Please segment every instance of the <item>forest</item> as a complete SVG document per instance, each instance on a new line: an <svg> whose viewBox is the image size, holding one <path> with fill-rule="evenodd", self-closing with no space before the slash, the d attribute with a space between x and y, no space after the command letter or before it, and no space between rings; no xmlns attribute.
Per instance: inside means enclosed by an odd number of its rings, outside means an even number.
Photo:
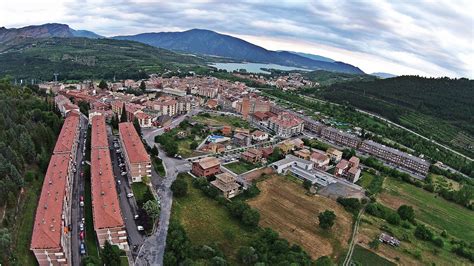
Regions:
<svg viewBox="0 0 474 266"><path fill-rule="evenodd" d="M32 221L44 174L48 166L49 160L63 121L54 109L53 99L41 93L37 87L13 87L8 79L0 79L0 86L0 211L1 215L0 234L0 250L4 251L0 257L0 262L16 260L18 256L27 256L28 251L22 250L28 248L29 237L31 237ZM23 223L27 219L31 224ZM22 248L21 252L16 248Z"/></svg>

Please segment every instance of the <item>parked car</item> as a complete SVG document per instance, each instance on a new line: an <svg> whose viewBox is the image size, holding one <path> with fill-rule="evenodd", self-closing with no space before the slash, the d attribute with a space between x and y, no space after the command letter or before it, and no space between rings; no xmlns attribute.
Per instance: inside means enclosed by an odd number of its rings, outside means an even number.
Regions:
<svg viewBox="0 0 474 266"><path fill-rule="evenodd" d="M127 172L125 171L120 174L123 176L127 175Z"/></svg>
<svg viewBox="0 0 474 266"><path fill-rule="evenodd" d="M133 193L128 193L127 196L127 198L130 198L134 196Z"/></svg>
<svg viewBox="0 0 474 266"><path fill-rule="evenodd" d="M80 247L80 253L81 255L85 255L86 253L85 246L83 242L81 242Z"/></svg>
<svg viewBox="0 0 474 266"><path fill-rule="evenodd" d="M84 231L84 225L81 221L79 224L80 231Z"/></svg>
<svg viewBox="0 0 474 266"><path fill-rule="evenodd" d="M119 166L122 167L126 164L120 163Z"/></svg>
<svg viewBox="0 0 474 266"><path fill-rule="evenodd" d="M139 225L137 227L138 232L139 231L144 231L144 227Z"/></svg>
<svg viewBox="0 0 474 266"><path fill-rule="evenodd" d="M117 180L118 185L121 185L121 181L119 180Z"/></svg>
<svg viewBox="0 0 474 266"><path fill-rule="evenodd" d="M83 196L80 196L80 206L83 207L84 205L84 200Z"/></svg>
<svg viewBox="0 0 474 266"><path fill-rule="evenodd" d="M84 234L85 236L84 231L81 231L79 234L80 239L81 241L84 240Z"/></svg>

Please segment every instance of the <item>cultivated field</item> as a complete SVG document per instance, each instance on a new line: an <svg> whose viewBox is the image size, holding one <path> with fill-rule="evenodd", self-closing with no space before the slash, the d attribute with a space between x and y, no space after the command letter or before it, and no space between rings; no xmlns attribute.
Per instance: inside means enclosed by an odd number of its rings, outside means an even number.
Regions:
<svg viewBox="0 0 474 266"><path fill-rule="evenodd" d="M386 206L396 209L402 204L411 205L415 210L416 218L423 222L432 226L440 231L445 230L451 235L460 239L471 241L474 237L474 212L456 204L445 200L439 196L404 182L391 178L385 178L384 191L379 197L379 201Z"/></svg>
<svg viewBox="0 0 474 266"><path fill-rule="evenodd" d="M248 122L239 117L232 116L214 115L208 115L210 116L202 115L198 115L191 118L195 121L211 126L228 126L244 128L250 128L250 126Z"/></svg>
<svg viewBox="0 0 474 266"><path fill-rule="evenodd" d="M270 227L279 233L281 237L286 239L291 243L299 244L314 259L324 255L331 256L335 261L342 254L348 246L348 242L351 232L352 220L352 216L345 211L340 205L333 200L317 195L308 195L305 190L301 185L281 176L275 175L257 184L261 191L260 195L248 202L251 206L258 209L261 215L260 227ZM336 223L331 230L325 231L319 228L317 214L327 209L334 211L337 217Z"/></svg>

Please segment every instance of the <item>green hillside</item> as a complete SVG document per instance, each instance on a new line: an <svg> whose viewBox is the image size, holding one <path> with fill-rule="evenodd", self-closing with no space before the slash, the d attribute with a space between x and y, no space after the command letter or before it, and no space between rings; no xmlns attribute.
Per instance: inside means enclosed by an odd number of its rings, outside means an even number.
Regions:
<svg viewBox="0 0 474 266"><path fill-rule="evenodd" d="M356 81L334 84L320 90L306 90L305 93L317 96L333 102L349 104L361 109L375 113L414 130L419 133L451 146L468 155L474 156L474 81L466 79L432 78L425 78L414 76L402 76L394 78L369 81Z"/></svg>
<svg viewBox="0 0 474 266"><path fill-rule="evenodd" d="M51 80L54 73L59 73L60 80L75 80L104 78L108 79L117 78L141 78L147 74L176 69L187 66L202 63L199 57L178 54L170 51L131 41L125 41L105 39L70 38L48 38L46 39L27 39L19 40L15 44L7 46L0 46L0 76L9 75L16 79L28 79Z"/></svg>

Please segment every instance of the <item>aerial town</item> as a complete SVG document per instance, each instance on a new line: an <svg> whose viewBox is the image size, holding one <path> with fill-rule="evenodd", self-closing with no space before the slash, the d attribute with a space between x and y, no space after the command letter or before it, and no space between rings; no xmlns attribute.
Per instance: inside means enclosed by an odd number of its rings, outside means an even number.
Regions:
<svg viewBox="0 0 474 266"><path fill-rule="evenodd" d="M421 180L425 177L431 163L418 157L330 126L294 110L278 105L259 91L244 84L210 77L195 75L182 78L175 77L165 78L154 76L146 80L126 80L105 85L89 81L71 84L52 82L40 84L41 89L54 96L55 105L65 120L47 171L35 219L34 231L30 247L40 265L77 264L87 252L85 244L88 225L92 227L101 248L109 242L125 252L130 263L156 259L151 250L165 243L159 243L160 228L167 225L162 221L155 221L151 228L144 228L146 222L139 218L140 208L132 188L136 182L148 186L163 213L167 207L162 204L170 200L168 195L162 191L168 179L172 181L178 173L186 172L195 178L213 177L209 184L217 189L228 201L248 189L256 178L272 172L283 175L291 175L306 182L315 190L330 198L346 197L365 198L364 189L355 183L359 180L362 170L366 168L359 158L374 156L388 165ZM170 155L160 137L168 134L176 135L180 147L182 139L193 139L193 144L178 149ZM88 222L84 207L84 182L91 183L90 199L92 220ZM155 163L158 154L151 152L158 142L166 151L160 150L158 160L168 168L165 173L158 173ZM324 143L328 148L324 150L313 147L312 141ZM350 157L343 158L343 151L352 150Z"/></svg>

